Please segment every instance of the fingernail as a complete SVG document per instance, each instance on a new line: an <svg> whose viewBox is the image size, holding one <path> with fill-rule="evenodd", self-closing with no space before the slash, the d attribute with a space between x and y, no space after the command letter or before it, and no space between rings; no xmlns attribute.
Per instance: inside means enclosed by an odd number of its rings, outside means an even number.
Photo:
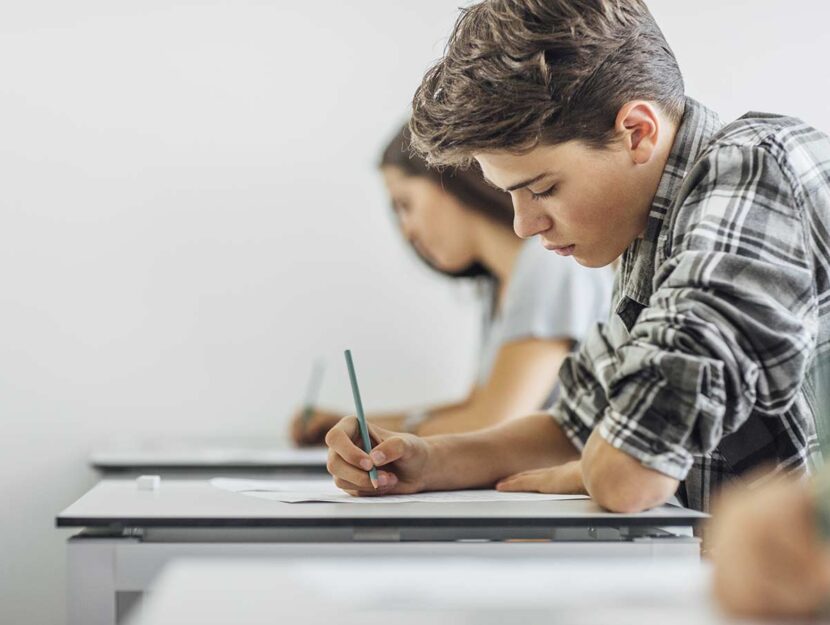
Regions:
<svg viewBox="0 0 830 625"><path fill-rule="evenodd" d="M389 481L389 479L386 474L380 474L378 477L378 483L379 485L384 486L388 485Z"/></svg>
<svg viewBox="0 0 830 625"><path fill-rule="evenodd" d="M386 455L381 452L377 451L373 451L370 455L373 462L377 465L384 464L386 460Z"/></svg>
<svg viewBox="0 0 830 625"><path fill-rule="evenodd" d="M365 470L370 470L373 466L372 462L368 459L361 459L360 464L361 468Z"/></svg>

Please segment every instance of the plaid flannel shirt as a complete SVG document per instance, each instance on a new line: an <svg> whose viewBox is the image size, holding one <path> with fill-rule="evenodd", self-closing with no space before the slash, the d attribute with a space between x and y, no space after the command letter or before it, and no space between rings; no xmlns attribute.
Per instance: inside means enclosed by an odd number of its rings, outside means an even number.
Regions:
<svg viewBox="0 0 830 625"><path fill-rule="evenodd" d="M639 460L645 466L682 481L678 497L691 508L709 510L710 496L728 481L763 463L776 467L772 473L809 473L811 455L817 452L815 362L830 346L830 138L796 119L752 112L723 128L714 113L689 98L652 206L645 234L625 251L614 291L615 308L608 322L596 327L560 370L561 394L550 413L580 450L595 428L606 442Z"/></svg>

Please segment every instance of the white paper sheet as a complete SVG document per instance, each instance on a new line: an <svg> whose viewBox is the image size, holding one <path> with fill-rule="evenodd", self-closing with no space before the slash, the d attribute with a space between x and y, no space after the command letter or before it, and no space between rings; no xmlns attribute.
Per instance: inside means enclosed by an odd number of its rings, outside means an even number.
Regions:
<svg viewBox="0 0 830 625"><path fill-rule="evenodd" d="M331 479L290 480L255 480L228 478L214 478L209 483L217 488L249 496L288 503L309 503L313 502L386 504L419 502L434 503L545 501L576 499L587 499L585 495L570 495L512 492L501 492L494 490L466 490L417 493L412 495L391 495L380 497L353 497L337 488Z"/></svg>

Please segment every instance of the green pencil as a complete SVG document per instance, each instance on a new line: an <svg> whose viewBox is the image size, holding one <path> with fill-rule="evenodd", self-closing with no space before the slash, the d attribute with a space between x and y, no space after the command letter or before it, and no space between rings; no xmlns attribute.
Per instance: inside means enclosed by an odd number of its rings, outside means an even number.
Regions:
<svg viewBox="0 0 830 625"><path fill-rule="evenodd" d="M301 420L304 433L307 429L307 425L315 410L318 395L325 367L322 359L317 359L313 365L306 391L305 400Z"/></svg>
<svg viewBox="0 0 830 625"><path fill-rule="evenodd" d="M364 448L367 454L371 452L372 446L364 413L355 370L352 358L351 351L347 349L344 353L351 385L360 430ZM372 484L374 488L378 487L377 469L373 466L368 472Z"/></svg>

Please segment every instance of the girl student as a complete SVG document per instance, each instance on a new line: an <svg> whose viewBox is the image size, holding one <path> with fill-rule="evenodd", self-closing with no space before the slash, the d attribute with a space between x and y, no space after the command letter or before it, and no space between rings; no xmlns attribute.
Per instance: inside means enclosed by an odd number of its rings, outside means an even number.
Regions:
<svg viewBox="0 0 830 625"><path fill-rule="evenodd" d="M462 432L480 429L549 406L555 396L556 375L563 360L594 324L608 316L613 278L612 269L587 269L568 258L560 257L545 250L538 241L519 239L512 230L513 213L510 196L486 183L478 170L433 169L409 150L409 131L405 125L384 149L379 165L401 232L420 258L438 273L460 280L478 280L484 283L484 319L476 379L466 398L456 403L388 414L368 414L369 420L387 429L427 435ZM291 424L291 436L297 445L322 445L327 433L345 414L316 409L310 416L297 413Z"/></svg>

